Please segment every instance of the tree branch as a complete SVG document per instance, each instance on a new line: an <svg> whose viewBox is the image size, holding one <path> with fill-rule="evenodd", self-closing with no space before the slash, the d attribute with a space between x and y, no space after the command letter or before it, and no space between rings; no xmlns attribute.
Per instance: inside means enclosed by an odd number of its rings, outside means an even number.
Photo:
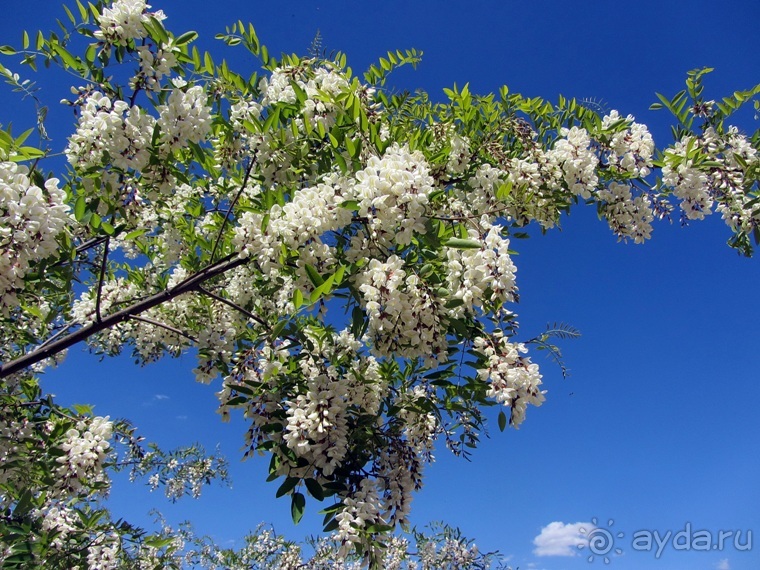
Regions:
<svg viewBox="0 0 760 570"><path fill-rule="evenodd" d="M233 209L246 187L256 159L256 155L254 153L246 170L240 189L231 203L228 208L211 252L209 260L213 265L214 257L216 252L226 225Z"/></svg>
<svg viewBox="0 0 760 570"><path fill-rule="evenodd" d="M264 327L268 331L270 330L270 326L262 319L233 302L214 293L198 285L197 291L231 307Z"/></svg>
<svg viewBox="0 0 760 570"><path fill-rule="evenodd" d="M99 323L102 320L101 311L100 312L101 304L102 288L104 283L107 260L109 250L110 238L106 238L103 251L103 254L100 267L98 282L98 286L95 309L96 319Z"/></svg>
<svg viewBox="0 0 760 570"><path fill-rule="evenodd" d="M115 313L108 315L98 322L93 322L85 325L76 331L56 341L43 345L16 359L0 366L0 379L9 376L56 354L91 336L125 321L149 309L171 300L183 294L197 290L200 284L248 262L248 258L240 258L236 253L232 253L189 277L174 287L160 292Z"/></svg>
<svg viewBox="0 0 760 570"><path fill-rule="evenodd" d="M166 324L150 318L136 315L133 315L128 318L131 320L135 320L147 323L157 327L163 328L180 336L182 336L194 342L198 342L196 338L176 328Z"/></svg>

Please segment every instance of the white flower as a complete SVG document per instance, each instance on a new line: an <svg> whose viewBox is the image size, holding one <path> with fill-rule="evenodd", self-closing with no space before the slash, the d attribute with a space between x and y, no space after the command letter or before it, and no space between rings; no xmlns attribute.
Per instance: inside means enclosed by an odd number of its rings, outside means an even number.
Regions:
<svg viewBox="0 0 760 570"><path fill-rule="evenodd" d="M36 262L52 256L58 249L57 237L70 226L69 209L65 202L65 192L58 187L59 179L52 178L46 181L44 190L31 183L28 167L12 162L0 162L0 314L8 315L8 310L18 305L17 293L24 288L24 278L32 265Z"/></svg>
<svg viewBox="0 0 760 570"><path fill-rule="evenodd" d="M391 255L385 263L372 258L364 271L358 276L357 283L365 310L370 318L368 332L373 352L379 356L400 356L408 358L423 358L429 366L447 361L447 343L442 320L442 311L437 298L415 274L408 275L403 268L404 261L396 255Z"/></svg>
<svg viewBox="0 0 760 570"><path fill-rule="evenodd" d="M539 407L545 399L545 391L540 390L541 376L537 365L531 362L529 358L520 355L528 351L524 345L511 343L501 330L495 330L490 337L477 336L474 340L473 345L475 349L486 357L485 366L476 371L480 380L489 382L488 396L507 407L511 408L510 425L516 428L523 422L528 403Z"/></svg>
<svg viewBox="0 0 760 570"><path fill-rule="evenodd" d="M461 174L467 170L469 166L471 158L471 153L469 147L470 142L467 138L454 134L450 142L451 148L447 165L447 173L454 175Z"/></svg>
<svg viewBox="0 0 760 570"><path fill-rule="evenodd" d="M447 280L454 299L461 299L465 303L451 313L458 317L465 309L472 313L475 308L500 311L505 302L514 300L516 267L512 261L509 252L509 240L501 236L502 227L498 225L491 225L484 216L480 224L485 233L483 241L475 228L468 231L470 240L483 242L482 249L465 249L447 248Z"/></svg>
<svg viewBox="0 0 760 570"><path fill-rule="evenodd" d="M155 119L136 106L130 107L126 102L119 100L111 101L105 94L95 91L88 95L81 107L76 133L69 138L69 142L65 152L70 163L80 169L86 169L103 166L106 158L117 168L124 169L143 170L147 165L151 156L149 152Z"/></svg>
<svg viewBox="0 0 760 570"><path fill-rule="evenodd" d="M143 87L148 90L155 91L161 88L161 83L162 78L170 74L172 68L177 65L177 60L171 40L159 48L155 48L155 53L151 50L151 46L143 45L137 47L140 65L138 74L129 82L133 89Z"/></svg>
<svg viewBox="0 0 760 570"><path fill-rule="evenodd" d="M210 131L211 127L211 110L207 103L207 96L202 86L195 86L184 91L180 89L174 89L170 95L166 104L158 107L160 116L157 122L161 130L161 143L164 149L171 151L187 147L187 142L198 143L204 140Z"/></svg>
<svg viewBox="0 0 760 570"><path fill-rule="evenodd" d="M652 159L655 148L653 139L646 126L635 122L633 115L629 115L624 119L627 128L613 134L608 142L609 150L606 160L608 164L619 171L628 173L634 177L644 177L649 174L653 165ZM621 120L619 113L614 109L610 114L604 117L602 121L602 128L604 129Z"/></svg>
<svg viewBox="0 0 760 570"><path fill-rule="evenodd" d="M560 132L563 138L560 138L549 152L550 158L560 165L564 174L564 179L570 191L586 199L590 198L598 182L596 171L599 160L592 148L590 136L585 129L574 126L570 129L562 128Z"/></svg>
<svg viewBox="0 0 760 570"><path fill-rule="evenodd" d="M641 243L645 240L650 238L652 229L651 223L654 218L650 199L645 195L637 196L634 200L632 196L631 187L626 184L611 182L607 188L599 191L598 198L602 203L602 212L611 228L620 239L633 239L634 243Z"/></svg>
<svg viewBox="0 0 760 570"><path fill-rule="evenodd" d="M367 166L356 174L356 184L353 191L359 203L359 214L366 218L370 233L369 237L382 245L409 245L414 233L424 234L426 217L425 212L429 194L433 191L434 183L423 155L418 151L410 152L408 148L393 144L381 158L373 156L367 162Z"/></svg>
<svg viewBox="0 0 760 570"><path fill-rule="evenodd" d="M102 469L102 464L110 447L110 439L112 434L113 426L108 417L95 417L90 420L88 425L83 421L75 428L70 428L65 435L65 441L59 446L66 454L55 460L60 464L56 471L58 478L56 482L56 487L69 491L78 492L86 482L95 482L103 480Z"/></svg>
<svg viewBox="0 0 760 570"><path fill-rule="evenodd" d="M126 45L129 40L143 38L148 35L143 25L151 15L159 21L165 19L165 15L160 11L148 13L149 6L145 0L115 0L109 8L104 8L102 14L98 15L97 19L100 29L95 31L95 37L99 40L118 45Z"/></svg>

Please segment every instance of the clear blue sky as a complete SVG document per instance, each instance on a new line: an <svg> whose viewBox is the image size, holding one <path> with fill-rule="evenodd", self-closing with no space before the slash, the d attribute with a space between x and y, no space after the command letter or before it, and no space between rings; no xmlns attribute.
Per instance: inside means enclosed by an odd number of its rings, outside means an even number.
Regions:
<svg viewBox="0 0 760 570"><path fill-rule="evenodd" d="M729 546L710 552L676 551L669 543L658 560L653 552L634 552L632 533L648 529L661 535L686 529L707 531L742 530L741 545L751 529L754 542L760 542L760 351L757 348L760 311L752 299L760 279L760 263L740 258L724 244L729 234L718 215L685 228L660 222L651 241L642 246L619 244L592 210L579 208L563 222L562 229L515 244L521 302L517 309L526 339L550 322L564 321L582 330L583 338L562 345L572 377L563 381L558 369L538 354L548 394L544 407L530 410L521 430L500 434L496 427L469 464L440 450L414 503L413 520L420 525L442 518L476 539L483 550L500 550L522 569L566 570L605 566L599 558L589 564L587 550L576 556L542 556L534 541L552 522L568 525L598 517L601 526L614 519L613 532L625 534L614 543L624 553L611 559L610 568L754 570L760 567L760 543L746 553ZM164 23L177 34L189 29L201 32L200 46L224 52L237 68L254 70L257 63L241 51L226 51L212 36L237 19L254 22L260 38L274 52L306 52L318 28L326 49L345 51L356 73L390 49L414 47L426 53L417 72L402 70L390 82L401 89L421 87L437 97L447 85L470 82L471 90L482 94L507 83L511 90L552 99L559 94L602 101L649 124L659 146L669 142L669 124L664 112L649 112L655 91L672 94L681 89L686 71L703 65L717 68L708 78L707 96L716 98L760 82L760 59L756 56L760 5L755 0L740 0L720 9L713 1L623 3L541 1L384 2L370 8L351 1L282 2L276 5L227 0L153 0L153 9L164 9L169 19ZM117 514L135 521L145 520L149 507L158 506L173 523L192 518L201 532L213 534L222 543L236 539L263 520L295 540L318 530L317 504L310 501L304 522L296 528L289 522L289 503L274 499L276 486L264 483L268 460L238 463L243 423L222 424L214 412L219 385L203 386L192 381L193 356L140 369L127 358L104 361L72 349L67 362L44 382L64 403L95 403L98 414L132 418L146 437L169 447L198 440L211 449L219 443L233 465L234 490L212 489L199 501L168 504L158 495L119 485L112 495ZM21 28L53 28L57 2L40 15L40 3L15 4L13 15L0 20L1 43L19 43ZM1 122L28 120L30 108L0 89ZM55 142L62 146L72 118L69 110L51 109ZM67 96L67 84L45 85L49 102ZM750 111L738 117L746 133L759 125ZM560 543L568 528L552 524Z"/></svg>

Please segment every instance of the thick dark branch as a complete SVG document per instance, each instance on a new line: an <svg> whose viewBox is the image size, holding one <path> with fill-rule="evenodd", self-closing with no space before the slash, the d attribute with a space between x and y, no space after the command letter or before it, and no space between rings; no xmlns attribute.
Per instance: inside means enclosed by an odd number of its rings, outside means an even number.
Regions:
<svg viewBox="0 0 760 570"><path fill-rule="evenodd" d="M201 284L228 271L247 263L248 259L239 257L233 253L192 275L174 287L146 298L141 301L112 314L108 315L98 322L93 322L85 325L76 331L60 339L41 346L34 350L12 361L0 366L0 379L8 376L55 355L72 346L102 331L117 325L147 310L171 300L183 294L197 290Z"/></svg>

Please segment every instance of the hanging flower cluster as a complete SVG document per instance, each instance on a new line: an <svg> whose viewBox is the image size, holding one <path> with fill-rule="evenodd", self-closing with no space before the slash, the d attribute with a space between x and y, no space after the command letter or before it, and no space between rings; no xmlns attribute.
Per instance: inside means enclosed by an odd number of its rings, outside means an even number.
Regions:
<svg viewBox="0 0 760 570"><path fill-rule="evenodd" d="M757 150L744 135L740 134L735 127L720 135L713 127L709 127L699 136L687 135L665 152L665 164L662 170L664 183L674 188L673 193L680 201L680 207L685 217L690 220L700 220L712 213L714 205L733 232L751 233L760 223L760 213L755 206L755 197L750 193L756 180L747 174L755 171L760 160Z"/></svg>
<svg viewBox="0 0 760 570"><path fill-rule="evenodd" d="M59 179L51 178L44 183L44 190L30 180L28 167L12 162L0 162L0 314L8 317L10 309L16 308L19 302L17 295L24 287L24 278L32 271L35 264L53 256L58 250L58 238L71 224L65 191L59 188Z"/></svg>
<svg viewBox="0 0 760 570"><path fill-rule="evenodd" d="M100 28L93 33L97 39L116 45L126 45L129 40L145 38L148 34L143 24L152 17L158 20L164 20L165 16L161 10L151 13L147 11L150 7L145 0L115 0L110 7L104 7L102 12L96 17Z"/></svg>
<svg viewBox="0 0 760 570"><path fill-rule="evenodd" d="M537 365L531 362L529 358L522 356L527 350L523 344L510 342L502 330L494 330L489 337L480 336L475 338L473 344L476 350L482 354L486 365L477 372L481 379L489 382L488 395L511 410L510 424L517 428L523 422L528 404L540 406L545 398L545 391L539 388L542 378Z"/></svg>
<svg viewBox="0 0 760 570"><path fill-rule="evenodd" d="M651 238L653 218L669 213L668 196L679 200L686 219L702 219L715 208L735 234L736 246L748 253L751 234L758 238L758 141L722 124L728 114L699 99L696 74L690 77L694 106L675 145L658 153L647 127L613 110L604 117L562 98L557 106L503 91L500 98L475 96L466 88L445 91L448 100L433 104L426 94L392 94L382 89L389 69L418 62L417 52L393 52L362 76L354 76L341 54L334 60L268 55L251 28L238 22L219 37L230 46L242 45L264 64L262 74L239 73L190 47L195 33L174 36L143 0L100 2L95 20L83 14L72 37L43 36L36 56L62 66L78 78L71 103L77 120L64 151L70 168L65 184L40 172L45 152L30 148L4 130L0 146L0 279L1 353L16 385L25 385L21 370L45 360L48 348L81 336L101 354L118 354L129 346L140 363L196 351L195 379L217 386L222 419L241 412L247 422L246 455L269 454L271 479L281 479L278 495L289 495L294 519L302 517L307 496L336 499L325 521L341 551L373 552L375 534L409 522L410 504L440 438L457 454L476 444L487 423L487 406L503 404L515 428L524 421L528 405L540 406L545 396L540 368L526 355L529 343L518 343L516 243L522 233L559 226L563 214L579 204L593 204L619 239L641 243ZM73 497L107 485L99 479L114 428L106 418L69 426L56 435L56 483ZM150 486L165 485L169 498L196 493L213 465L176 458L152 476ZM465 567L478 557L477 550L455 540L420 549L423 568L442 557ZM61 496L39 502L35 525L72 534L70 510ZM85 556L106 566L122 553L107 532L93 538ZM15 442L37 435L20 418L0 426ZM301 565L301 554L278 543L283 565ZM147 544L144 554L157 567L166 553ZM136 462L146 474L160 455L147 453ZM691 116L706 120L699 133L687 130ZM77 42L86 42L84 58L72 54ZM662 181L648 180L661 159ZM11 447L0 442L0 457L12 456ZM388 568L403 559L388 552Z"/></svg>
<svg viewBox="0 0 760 570"><path fill-rule="evenodd" d="M108 96L100 92L83 89L72 89L72 93L79 96L80 114L75 134L70 137L66 153L70 163L83 170L101 166L106 160L110 160L115 168L141 170L147 166L150 156L149 152L155 119L138 106L130 107L126 102L119 100L112 101Z"/></svg>
<svg viewBox="0 0 760 570"><path fill-rule="evenodd" d="M96 417L88 424L83 424L66 432L64 441L61 446L64 455L58 459L59 467L57 471L58 480L57 485L70 491L77 491L82 488L84 483L92 480L96 481L102 478L101 472L103 464L110 446L109 440L112 434L112 424L108 418Z"/></svg>

